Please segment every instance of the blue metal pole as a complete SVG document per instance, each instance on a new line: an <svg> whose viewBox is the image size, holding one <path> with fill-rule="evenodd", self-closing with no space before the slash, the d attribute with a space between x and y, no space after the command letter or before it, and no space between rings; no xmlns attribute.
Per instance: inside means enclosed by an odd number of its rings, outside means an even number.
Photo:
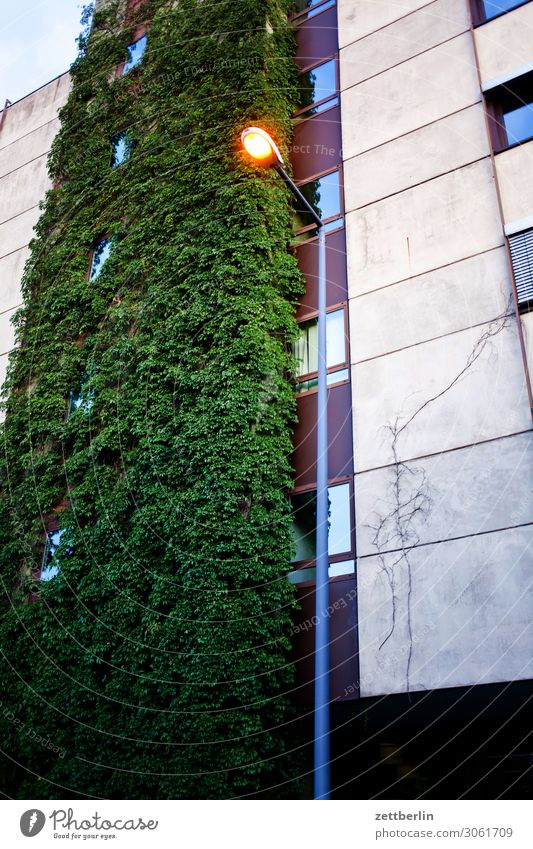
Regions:
<svg viewBox="0 0 533 849"><path fill-rule="evenodd" d="M330 799L330 726L329 705L330 701L329 680L329 613L328 534L328 436L327 413L327 354L326 331L326 244L324 226L319 226L318 233L318 384L317 409L317 481L316 572L316 614L315 635L315 700L314 723L314 799Z"/></svg>
<svg viewBox="0 0 533 849"><path fill-rule="evenodd" d="M328 502L328 437L327 414L327 353L326 330L326 249L325 228L318 214L285 171L279 161L273 165L297 199L301 209L305 209L310 214L318 228L318 353L317 438L317 507L316 550L316 597L315 658L314 761L314 799L330 799L330 740L329 639Z"/></svg>

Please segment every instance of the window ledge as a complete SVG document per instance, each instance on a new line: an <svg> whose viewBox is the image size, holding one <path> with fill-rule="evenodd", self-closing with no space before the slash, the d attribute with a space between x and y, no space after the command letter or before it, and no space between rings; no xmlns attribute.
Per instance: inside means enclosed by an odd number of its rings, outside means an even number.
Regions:
<svg viewBox="0 0 533 849"><path fill-rule="evenodd" d="M485 93L520 77L533 70L533 60L520 66L515 67L506 72L486 81L481 84L482 91Z"/></svg>
<svg viewBox="0 0 533 849"><path fill-rule="evenodd" d="M517 220L504 224L504 231L506 236L511 236L528 230L533 229L533 214L522 219Z"/></svg>

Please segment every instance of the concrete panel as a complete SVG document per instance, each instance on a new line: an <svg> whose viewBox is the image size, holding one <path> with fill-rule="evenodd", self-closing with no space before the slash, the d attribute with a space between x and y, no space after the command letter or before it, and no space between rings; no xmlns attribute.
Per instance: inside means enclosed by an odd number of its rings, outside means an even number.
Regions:
<svg viewBox="0 0 533 849"><path fill-rule="evenodd" d="M352 0L338 0L338 17L339 45L342 47L375 31L425 6L430 6L434 4L425 0L360 0L356 3Z"/></svg>
<svg viewBox="0 0 533 849"><path fill-rule="evenodd" d="M51 186L46 167L46 156L44 155L21 167L0 179L0 224L37 205L43 198L47 190Z"/></svg>
<svg viewBox="0 0 533 849"><path fill-rule="evenodd" d="M533 140L525 144L515 147L498 154L495 158L496 171L500 188L505 224L529 217L533 214Z"/></svg>
<svg viewBox="0 0 533 849"><path fill-rule="evenodd" d="M20 285L25 263L29 255L29 249L25 247L0 259L0 312L16 307L21 303Z"/></svg>
<svg viewBox="0 0 533 849"><path fill-rule="evenodd" d="M379 356L450 333L490 321L504 312L511 296L511 282L505 251L502 247L440 269L361 296L350 301L351 355L354 362Z"/></svg>
<svg viewBox="0 0 533 849"><path fill-rule="evenodd" d="M466 3L462 0L437 0L429 5L370 35L343 49L340 54L341 89L346 89L368 78L384 71L416 55L469 30L469 18Z"/></svg>
<svg viewBox="0 0 533 849"><path fill-rule="evenodd" d="M57 117L58 110L66 101L70 88L70 75L66 73L9 107L0 134L0 150L15 140L31 132Z"/></svg>
<svg viewBox="0 0 533 849"><path fill-rule="evenodd" d="M0 150L0 178L36 158L48 153L54 137L59 129L59 119L54 119L41 127L13 142Z"/></svg>
<svg viewBox="0 0 533 849"><path fill-rule="evenodd" d="M489 154L488 143L482 107L477 104L346 161L344 165L345 207L348 212L463 166L472 163Z"/></svg>
<svg viewBox="0 0 533 849"><path fill-rule="evenodd" d="M533 6L530 2L479 27L475 31L475 36L482 82L484 84L533 61Z"/></svg>
<svg viewBox="0 0 533 849"><path fill-rule="evenodd" d="M350 297L438 268L503 244L503 234L496 198L490 160L487 159L440 177L346 216L348 273Z"/></svg>
<svg viewBox="0 0 533 849"><path fill-rule="evenodd" d="M530 429L531 423L524 373L515 320L511 316L507 325L497 322L463 331L356 365L352 370L353 405L355 444L355 467L359 472L392 463L394 459L392 434L389 429L395 422L404 427L395 444L397 457L401 460L427 455Z"/></svg>
<svg viewBox="0 0 533 849"><path fill-rule="evenodd" d="M480 101L480 92L474 64L473 49L470 33L465 33L406 62L341 93L343 124L343 152L346 159L412 131Z"/></svg>
<svg viewBox="0 0 533 849"><path fill-rule="evenodd" d="M355 483L358 553L360 557L398 550L402 544L396 525L396 496L399 492L401 504L414 504L414 498L424 499L425 511L411 516L408 509L403 509L402 531L411 534L411 544L427 544L533 522L533 435L528 432L418 460L409 465L409 473L398 477L395 466L356 475ZM384 520L386 524L377 538L375 530Z"/></svg>
<svg viewBox="0 0 533 849"><path fill-rule="evenodd" d="M15 340L14 328L13 327L11 321L16 310L12 309L5 312L0 313L0 355L8 353L13 349Z"/></svg>
<svg viewBox="0 0 533 849"><path fill-rule="evenodd" d="M369 696L389 693L533 678L533 574L531 568L533 549L533 530L531 526L416 549L409 554L409 563L389 554L381 561L376 558L361 559L358 566L358 589L361 696ZM394 588L395 624L391 623L393 607L391 580Z"/></svg>
<svg viewBox="0 0 533 849"><path fill-rule="evenodd" d="M33 229L37 222L41 212L37 206L0 225L0 259L8 254L28 245L34 234Z"/></svg>

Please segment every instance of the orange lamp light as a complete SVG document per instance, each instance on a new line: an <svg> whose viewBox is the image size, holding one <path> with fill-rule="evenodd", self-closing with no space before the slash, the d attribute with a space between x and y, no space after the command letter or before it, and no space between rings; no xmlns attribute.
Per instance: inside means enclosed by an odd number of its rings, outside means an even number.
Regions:
<svg viewBox="0 0 533 849"><path fill-rule="evenodd" d="M266 131L257 127L248 127L242 132L241 137L242 144L249 155L260 164L266 165L283 164L283 160L276 144Z"/></svg>

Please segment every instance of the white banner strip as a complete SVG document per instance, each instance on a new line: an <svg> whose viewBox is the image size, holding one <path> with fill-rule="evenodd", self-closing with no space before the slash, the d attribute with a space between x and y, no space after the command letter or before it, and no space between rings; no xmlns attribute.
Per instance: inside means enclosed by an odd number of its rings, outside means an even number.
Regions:
<svg viewBox="0 0 533 849"><path fill-rule="evenodd" d="M9 849L20 846L48 847L68 844L127 847L143 846L203 849L287 849L302 846L329 848L336 843L359 849L371 847L408 847L412 849L427 847L506 847L510 849L532 849L531 824L528 814L530 803L517 801L341 801L326 803L287 801L276 802L260 801L52 801L6 801L3 805L2 845ZM27 842L35 837L35 844Z"/></svg>

